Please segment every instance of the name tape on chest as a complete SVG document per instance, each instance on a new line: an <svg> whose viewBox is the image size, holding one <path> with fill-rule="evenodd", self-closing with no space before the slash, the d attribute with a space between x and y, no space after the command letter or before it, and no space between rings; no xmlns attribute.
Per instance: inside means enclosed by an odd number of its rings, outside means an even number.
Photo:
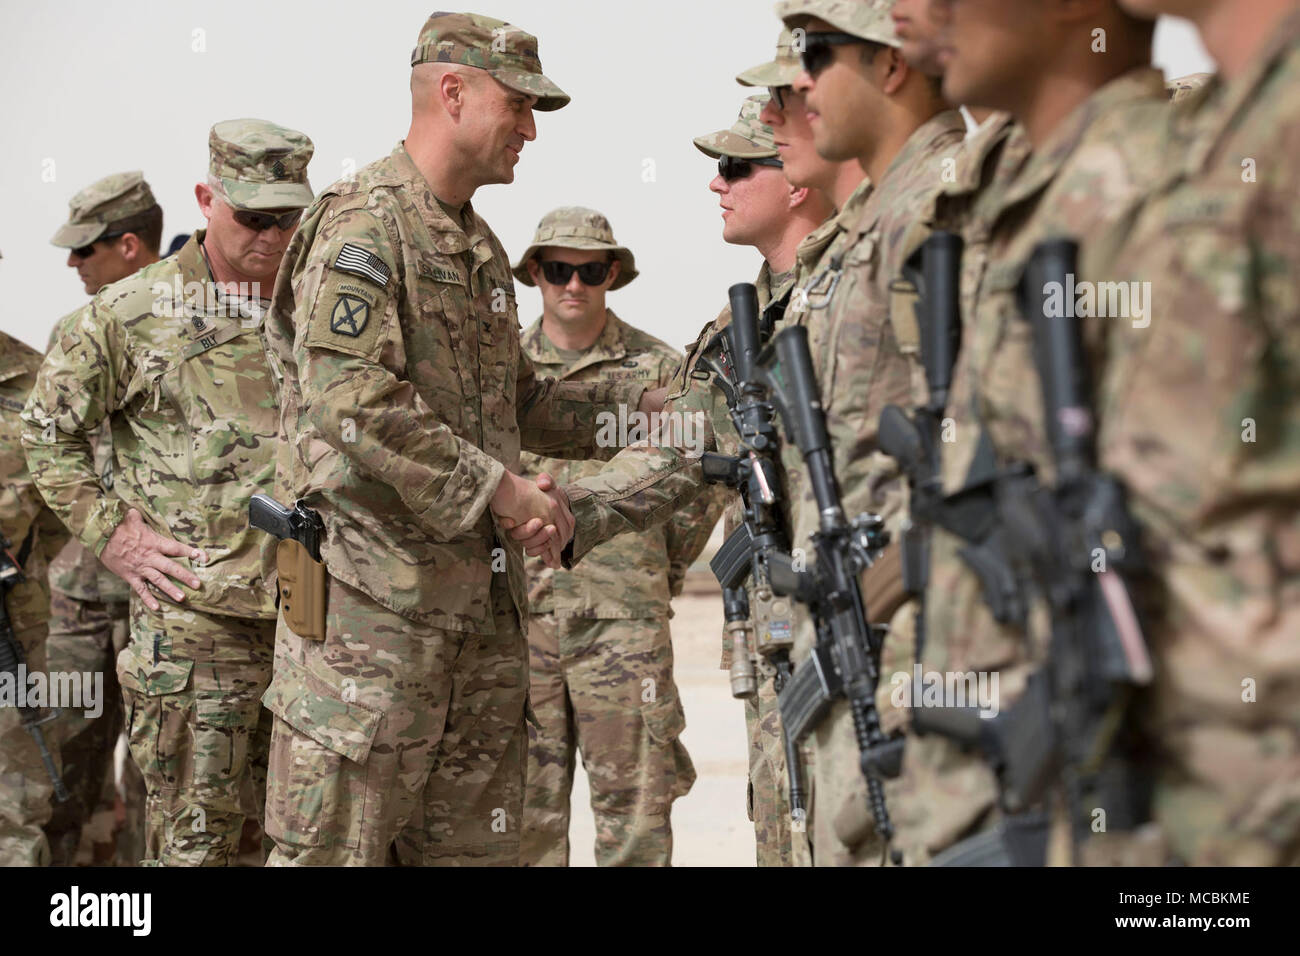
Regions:
<svg viewBox="0 0 1300 956"><path fill-rule="evenodd" d="M366 278L382 286L386 286L392 275L392 271L382 259L362 247L349 243L342 247L333 265L334 269Z"/></svg>

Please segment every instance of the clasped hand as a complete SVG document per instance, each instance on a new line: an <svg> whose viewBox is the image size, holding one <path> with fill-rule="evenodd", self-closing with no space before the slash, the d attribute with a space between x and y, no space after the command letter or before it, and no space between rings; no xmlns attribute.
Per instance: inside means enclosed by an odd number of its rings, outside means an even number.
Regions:
<svg viewBox="0 0 1300 956"><path fill-rule="evenodd" d="M561 566L560 555L573 536L574 522L567 497L548 473L541 473L535 482L506 471L489 506L503 527L511 532L511 537L522 544L528 555L541 557L548 567L557 568Z"/></svg>

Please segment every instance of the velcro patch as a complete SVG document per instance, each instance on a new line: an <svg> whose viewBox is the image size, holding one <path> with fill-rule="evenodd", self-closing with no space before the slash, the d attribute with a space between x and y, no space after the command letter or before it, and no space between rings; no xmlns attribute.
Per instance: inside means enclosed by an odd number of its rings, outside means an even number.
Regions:
<svg viewBox="0 0 1300 956"><path fill-rule="evenodd" d="M360 298L351 295L340 294L331 313L330 328L332 332L355 338L360 336L369 319L370 304Z"/></svg>
<svg viewBox="0 0 1300 956"><path fill-rule="evenodd" d="M392 275L392 270L380 257L357 245L347 243L341 249L333 265L334 269L366 278L382 286L386 286Z"/></svg>

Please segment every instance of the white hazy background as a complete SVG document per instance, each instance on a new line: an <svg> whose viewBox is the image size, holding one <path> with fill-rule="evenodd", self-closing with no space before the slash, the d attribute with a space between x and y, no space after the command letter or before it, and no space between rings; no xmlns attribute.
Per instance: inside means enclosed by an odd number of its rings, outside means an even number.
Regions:
<svg viewBox="0 0 1300 956"><path fill-rule="evenodd" d="M134 0L70 0L36 3L0 0L0 125L5 141L0 157L0 328L42 350L55 321L87 300L62 251L47 242L67 216L67 200L85 185L112 172L141 168L164 209L164 241L202 225L192 188L206 176L208 129L219 120L253 116L305 131L317 146L308 172L316 190L388 153L409 127L409 54L432 5L405 2ZM561 205L593 206L610 217L617 238L635 253L641 278L608 299L622 317L681 348L723 306L728 285L753 279L761 262L755 250L723 244L717 199L707 189L716 165L693 147L692 137L731 125L746 93L733 75L771 57L780 27L770 0L660 0L653 4L552 0L494 0L476 11L508 21L538 36L544 71L574 98L563 111L536 114L539 136L523 150L514 185L484 187L473 201L513 256L524 250L542 213ZM1188 23L1168 20L1158 30L1156 60L1169 77L1210 70L1212 65ZM541 312L537 290L519 286L520 319L526 325Z"/></svg>

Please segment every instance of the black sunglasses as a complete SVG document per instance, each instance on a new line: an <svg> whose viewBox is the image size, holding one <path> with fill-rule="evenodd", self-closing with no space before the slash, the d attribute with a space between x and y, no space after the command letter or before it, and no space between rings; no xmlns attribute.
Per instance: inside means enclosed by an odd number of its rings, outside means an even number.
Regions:
<svg viewBox="0 0 1300 956"><path fill-rule="evenodd" d="M543 275L549 284L560 286L567 285L576 271L582 283L588 286L598 286L606 280L611 266L611 262L591 262L578 265L556 261L544 261L539 264Z"/></svg>
<svg viewBox="0 0 1300 956"><path fill-rule="evenodd" d="M833 48L840 45L861 44L869 42L863 38L841 32L810 32L805 35L803 49L801 55L802 66L809 76L814 78L833 61Z"/></svg>
<svg viewBox="0 0 1300 956"><path fill-rule="evenodd" d="M235 221L246 228L259 232L265 231L274 225L283 230L288 230L295 226L302 214L302 210L297 209L278 215L231 208Z"/></svg>
<svg viewBox="0 0 1300 956"><path fill-rule="evenodd" d="M115 232L102 235L89 244L71 249L72 254L82 259L87 259L94 255L98 243L123 236L125 232Z"/></svg>
<svg viewBox="0 0 1300 956"><path fill-rule="evenodd" d="M776 168L783 168L783 162L777 158L744 159L727 155L719 156L718 165L718 173L727 183L746 178L752 174L754 165L768 166Z"/></svg>
<svg viewBox="0 0 1300 956"><path fill-rule="evenodd" d="M771 101L775 106L777 110L785 110L785 98L788 93L792 91L792 85L781 85L783 86L768 87L767 90Z"/></svg>

